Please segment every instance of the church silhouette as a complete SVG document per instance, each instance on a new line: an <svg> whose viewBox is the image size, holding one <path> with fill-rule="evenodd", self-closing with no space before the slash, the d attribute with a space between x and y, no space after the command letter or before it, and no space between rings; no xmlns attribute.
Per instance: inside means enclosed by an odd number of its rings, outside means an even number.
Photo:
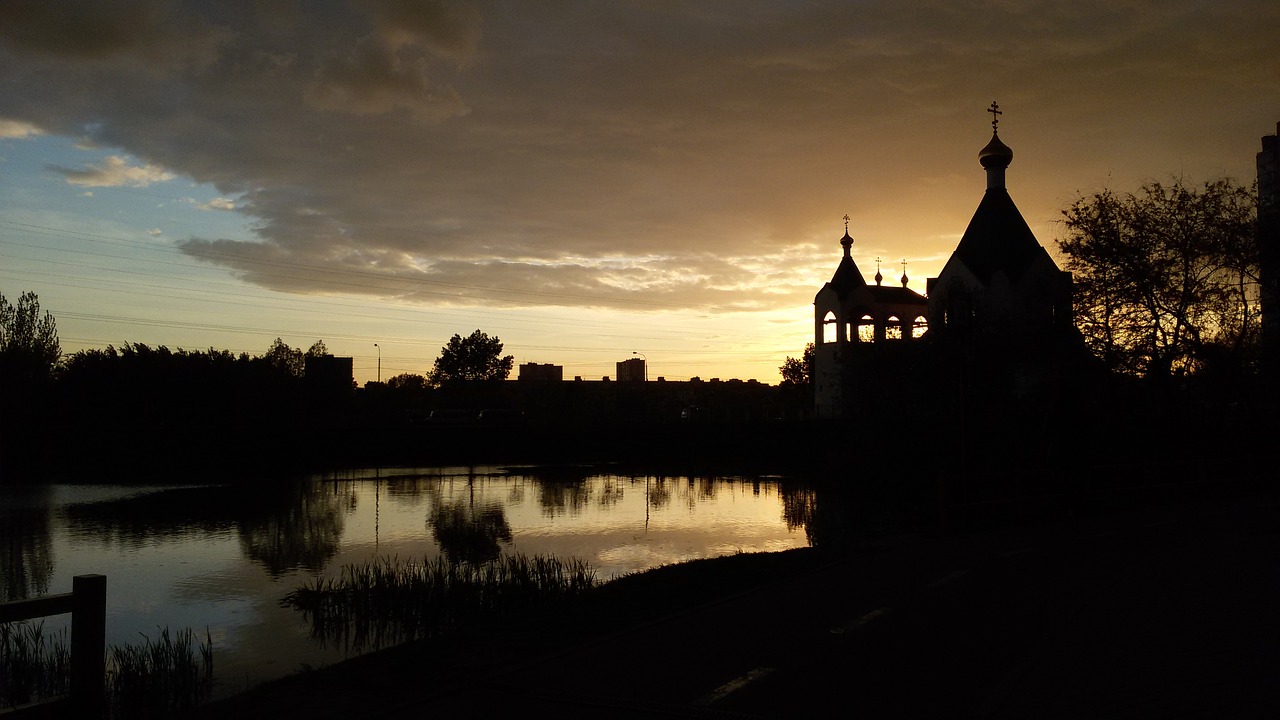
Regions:
<svg viewBox="0 0 1280 720"><path fill-rule="evenodd" d="M1072 274L1060 270L1032 232L1007 191L1005 176L1014 152L998 138L999 106L994 101L988 110L993 114L991 139L977 156L986 174L986 191L959 243L937 277L927 279L925 296L909 288L905 265L899 286L885 286L878 266L874 285L868 284L852 258L848 219L841 243L844 253L831 279L814 296L814 365L812 370L817 417L832 418L851 417L893 395L887 389L938 381L939 371L977 363L1017 384L1032 381L1049 365L1082 357L1083 347L1072 321Z"/></svg>

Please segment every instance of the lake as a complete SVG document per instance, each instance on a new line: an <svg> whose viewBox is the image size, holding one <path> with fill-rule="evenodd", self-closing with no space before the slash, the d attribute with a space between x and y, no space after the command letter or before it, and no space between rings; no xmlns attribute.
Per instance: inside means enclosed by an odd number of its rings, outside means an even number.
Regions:
<svg viewBox="0 0 1280 720"><path fill-rule="evenodd" d="M525 467L460 467L452 468L372 468L289 479L265 484L188 485L68 484L0 488L0 532L5 548L0 600L69 592L73 575L101 573L108 578L108 644L133 643L165 626L174 631L190 627L203 639L206 627L214 642L215 697L236 693L269 679L339 661L353 651L314 640L300 614L280 606L282 596L316 576L337 577L345 565L384 557L419 560L441 556L475 562L517 552L586 560L601 580L666 564L739 552L777 551L810 545L805 521L814 506L812 493L801 484L776 478L696 477L614 474L597 469ZM46 630L66 626L64 616L46 619Z"/></svg>

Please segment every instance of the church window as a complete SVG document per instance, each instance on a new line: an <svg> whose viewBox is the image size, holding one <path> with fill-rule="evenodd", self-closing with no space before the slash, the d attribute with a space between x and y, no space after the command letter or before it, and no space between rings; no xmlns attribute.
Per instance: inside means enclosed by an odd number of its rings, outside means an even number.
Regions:
<svg viewBox="0 0 1280 720"><path fill-rule="evenodd" d="M863 315L858 322L857 331L857 338L859 342L874 342L875 338L875 328L874 319L869 315Z"/></svg>
<svg viewBox="0 0 1280 720"><path fill-rule="evenodd" d="M833 312L828 312L823 320L823 330L822 343L827 344L837 342L837 336L840 326Z"/></svg>
<svg viewBox="0 0 1280 720"><path fill-rule="evenodd" d="M922 316L917 316L912 323L911 334L911 338L917 339L923 336L926 332L928 328L928 324L926 318Z"/></svg>
<svg viewBox="0 0 1280 720"><path fill-rule="evenodd" d="M886 322L885 334L886 340L901 340L903 336L901 321L895 316L890 316Z"/></svg>

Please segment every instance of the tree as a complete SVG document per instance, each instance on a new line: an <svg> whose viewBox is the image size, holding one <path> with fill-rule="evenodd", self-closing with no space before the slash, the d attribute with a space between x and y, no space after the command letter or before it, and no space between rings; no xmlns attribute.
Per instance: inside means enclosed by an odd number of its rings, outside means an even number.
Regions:
<svg viewBox="0 0 1280 720"><path fill-rule="evenodd" d="M508 378L515 360L512 355L501 356L503 344L496 336L492 338L478 329L465 339L456 333L443 348L427 378L428 382L435 387L469 381L499 381Z"/></svg>
<svg viewBox="0 0 1280 720"><path fill-rule="evenodd" d="M790 386L807 385L812 383L815 347L813 343L808 343L805 347L801 359L796 359L789 356L785 358L783 365L779 368L782 376L782 385Z"/></svg>
<svg viewBox="0 0 1280 720"><path fill-rule="evenodd" d="M1222 178L1193 188L1178 180L1168 187L1155 182L1143 186L1137 194L1118 195L1109 190L1078 198L1063 212L1066 235L1058 244L1075 279L1076 322L1090 348L1113 370L1152 377L1165 377L1198 371L1207 357L1221 357L1224 351L1241 363L1258 343L1260 328L1258 255L1253 233L1256 204L1255 191Z"/></svg>
<svg viewBox="0 0 1280 720"><path fill-rule="evenodd" d="M399 390L411 392L424 390L428 385L427 378L420 374L408 373L403 373L392 377L386 382L388 388L395 390Z"/></svg>
<svg viewBox="0 0 1280 720"><path fill-rule="evenodd" d="M306 352L305 357L322 357L330 354L323 340L317 340Z"/></svg>
<svg viewBox="0 0 1280 720"><path fill-rule="evenodd" d="M37 293L27 291L21 294L15 306L11 304L0 292L0 381L8 383L28 383L48 380L61 355L61 351L54 317L47 311L41 316Z"/></svg>
<svg viewBox="0 0 1280 720"><path fill-rule="evenodd" d="M305 372L305 355L300 349L293 348L278 337L273 342L269 349L262 357L269 367L277 372L294 377L302 378Z"/></svg>

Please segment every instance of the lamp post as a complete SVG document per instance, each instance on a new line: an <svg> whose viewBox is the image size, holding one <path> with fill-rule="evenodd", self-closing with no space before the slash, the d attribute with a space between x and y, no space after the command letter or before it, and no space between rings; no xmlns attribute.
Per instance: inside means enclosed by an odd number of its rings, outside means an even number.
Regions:
<svg viewBox="0 0 1280 720"><path fill-rule="evenodd" d="M637 355L641 357L644 362L644 381L647 382L647 357L642 353L637 352L633 350L633 355Z"/></svg>
<svg viewBox="0 0 1280 720"><path fill-rule="evenodd" d="M378 349L377 372L377 380L378 384L382 383L380 379L381 373L380 344L374 343L374 347Z"/></svg>

